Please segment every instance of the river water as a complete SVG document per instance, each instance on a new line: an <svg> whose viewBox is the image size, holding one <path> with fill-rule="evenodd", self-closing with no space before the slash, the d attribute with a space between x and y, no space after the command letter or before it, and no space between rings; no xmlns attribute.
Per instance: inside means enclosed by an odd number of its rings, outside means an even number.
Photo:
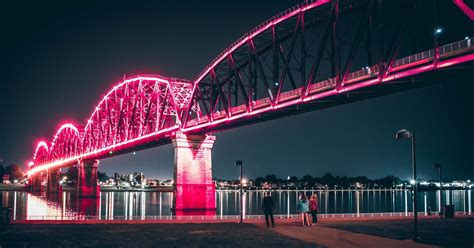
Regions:
<svg viewBox="0 0 474 248"><path fill-rule="evenodd" d="M87 218L108 220L151 219L169 218L174 215L171 210L173 199L173 193L169 192L101 192L100 197L95 199L78 198L66 191L58 195L35 194L19 191L0 191L0 206L12 208L13 219L18 220L48 219L52 220L59 219L87 219ZM367 213L394 213L407 216L412 210L412 195L410 190L399 189L393 190L363 189L365 190L305 190L306 194L316 193L319 197L320 214L352 214L357 215ZM439 206L452 202L455 206L455 211L463 212L467 214L472 214L473 204L473 190L444 190L442 199L444 203L440 204L440 191L419 192L417 208L421 215L439 211ZM239 191L231 190L216 190L216 217L234 216L239 214L240 204ZM272 194L276 209L275 214L287 216L298 213L296 209L299 191L291 190L273 190ZM244 215L248 217L262 214L261 206L265 191L251 190L244 193Z"/></svg>

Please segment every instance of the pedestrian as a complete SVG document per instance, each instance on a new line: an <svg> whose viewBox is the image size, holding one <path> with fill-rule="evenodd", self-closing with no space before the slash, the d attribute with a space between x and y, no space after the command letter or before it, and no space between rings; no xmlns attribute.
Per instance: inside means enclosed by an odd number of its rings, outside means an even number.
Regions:
<svg viewBox="0 0 474 248"><path fill-rule="evenodd" d="M307 194L303 194L300 199L298 205L298 211L300 212L301 216L302 225L305 226L305 220L308 226L310 225L309 218L309 212L310 212L309 208L309 204L308 197L305 195Z"/></svg>
<svg viewBox="0 0 474 248"><path fill-rule="evenodd" d="M267 194L266 195L263 200L263 211L264 211L267 228L269 228L269 218L270 216L272 227L272 228L276 228L275 227L273 212L275 207L274 206L273 197L272 199L271 192L269 191L265 193Z"/></svg>
<svg viewBox="0 0 474 248"><path fill-rule="evenodd" d="M312 223L313 227L316 223L317 225L317 213L319 209L319 204L318 195L315 193L311 195L309 205L310 211L312 218Z"/></svg>

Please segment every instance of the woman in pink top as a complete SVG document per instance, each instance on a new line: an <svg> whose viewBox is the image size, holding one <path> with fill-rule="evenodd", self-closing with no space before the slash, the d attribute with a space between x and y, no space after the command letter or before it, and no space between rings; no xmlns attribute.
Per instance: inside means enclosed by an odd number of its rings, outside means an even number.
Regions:
<svg viewBox="0 0 474 248"><path fill-rule="evenodd" d="M318 197L316 193L315 193L311 195L309 203L310 212L312 217L312 225L318 224L317 223L317 214L319 206Z"/></svg>

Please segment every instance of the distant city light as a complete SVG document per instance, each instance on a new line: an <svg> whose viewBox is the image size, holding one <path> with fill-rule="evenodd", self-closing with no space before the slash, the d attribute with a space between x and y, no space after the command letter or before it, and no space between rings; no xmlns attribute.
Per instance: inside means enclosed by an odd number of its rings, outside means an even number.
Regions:
<svg viewBox="0 0 474 248"><path fill-rule="evenodd" d="M242 184L246 184L247 183L247 179L243 178L245 179L242 179Z"/></svg>
<svg viewBox="0 0 474 248"><path fill-rule="evenodd" d="M417 182L415 180L411 179L410 182L411 185L413 185Z"/></svg>
<svg viewBox="0 0 474 248"><path fill-rule="evenodd" d="M439 34L443 32L443 29L441 28L437 28L435 31L436 34Z"/></svg>
<svg viewBox="0 0 474 248"><path fill-rule="evenodd" d="M472 180L467 180L467 183L470 183L471 181Z"/></svg>
<svg viewBox="0 0 474 248"><path fill-rule="evenodd" d="M278 86L280 84L277 82L275 82L275 85Z"/></svg>
<svg viewBox="0 0 474 248"><path fill-rule="evenodd" d="M467 36L466 35L465 40L468 40L470 38Z"/></svg>
<svg viewBox="0 0 474 248"><path fill-rule="evenodd" d="M133 155L136 155L136 151L133 151Z"/></svg>

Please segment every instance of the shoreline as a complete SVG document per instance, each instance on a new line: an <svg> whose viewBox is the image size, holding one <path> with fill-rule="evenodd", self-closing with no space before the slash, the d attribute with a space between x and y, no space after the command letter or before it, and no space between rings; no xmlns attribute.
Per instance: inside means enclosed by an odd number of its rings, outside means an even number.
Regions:
<svg viewBox="0 0 474 248"><path fill-rule="evenodd" d="M346 189L340 188L335 189L313 188L307 188L299 189L293 188L271 188L265 189L251 188L243 189L246 191L296 191L300 192L309 191L390 191L394 190L397 191L412 190L409 188L350 188ZM173 192L173 187L164 187L142 188L117 188L114 186L101 186L100 188L101 192ZM0 184L0 191L28 191L28 187L26 185L18 184ZM464 191L472 190L471 188L443 188L442 191L451 190L466 190ZM62 191L74 191L76 187L72 186L62 186ZM216 191L237 191L240 189L220 188L216 188ZM440 189L418 189L418 192L435 192ZM44 191L45 190L46 186L43 186Z"/></svg>
<svg viewBox="0 0 474 248"><path fill-rule="evenodd" d="M175 216L167 218L155 219L133 219L129 220L121 219L99 219L85 216L83 219L58 220L60 219L42 220L39 219L35 220L13 220L9 223L15 225L34 224L68 224L66 225L83 224L93 225L102 224L174 224L225 223L238 223L240 219L238 215L225 216L221 217L217 215L215 216L197 216L192 215L188 216ZM372 216L370 213L365 216L357 217L350 214L345 214L345 216L341 216L331 217L331 213L326 216L318 215L318 223L346 222L347 223L363 221L382 221L413 220L413 216L394 215L378 216ZM275 223L297 223L301 222L299 215L295 214L288 218L281 215L275 215ZM243 220L245 224L260 224L265 223L265 215L256 215L254 216L249 216ZM449 219L465 219L474 220L474 215L458 214L453 218L446 218ZM418 220L434 219L445 219L435 215L429 216L424 216L420 215Z"/></svg>
<svg viewBox="0 0 474 248"><path fill-rule="evenodd" d="M105 186L101 186L100 189L101 192L173 192L173 188L166 187L148 188L118 188ZM19 191L28 192L29 190L27 186L26 185L16 184L0 184L0 191ZM74 186L63 186L61 191L65 191L69 192L74 191L76 190ZM46 187L43 187L43 190L46 191Z"/></svg>

